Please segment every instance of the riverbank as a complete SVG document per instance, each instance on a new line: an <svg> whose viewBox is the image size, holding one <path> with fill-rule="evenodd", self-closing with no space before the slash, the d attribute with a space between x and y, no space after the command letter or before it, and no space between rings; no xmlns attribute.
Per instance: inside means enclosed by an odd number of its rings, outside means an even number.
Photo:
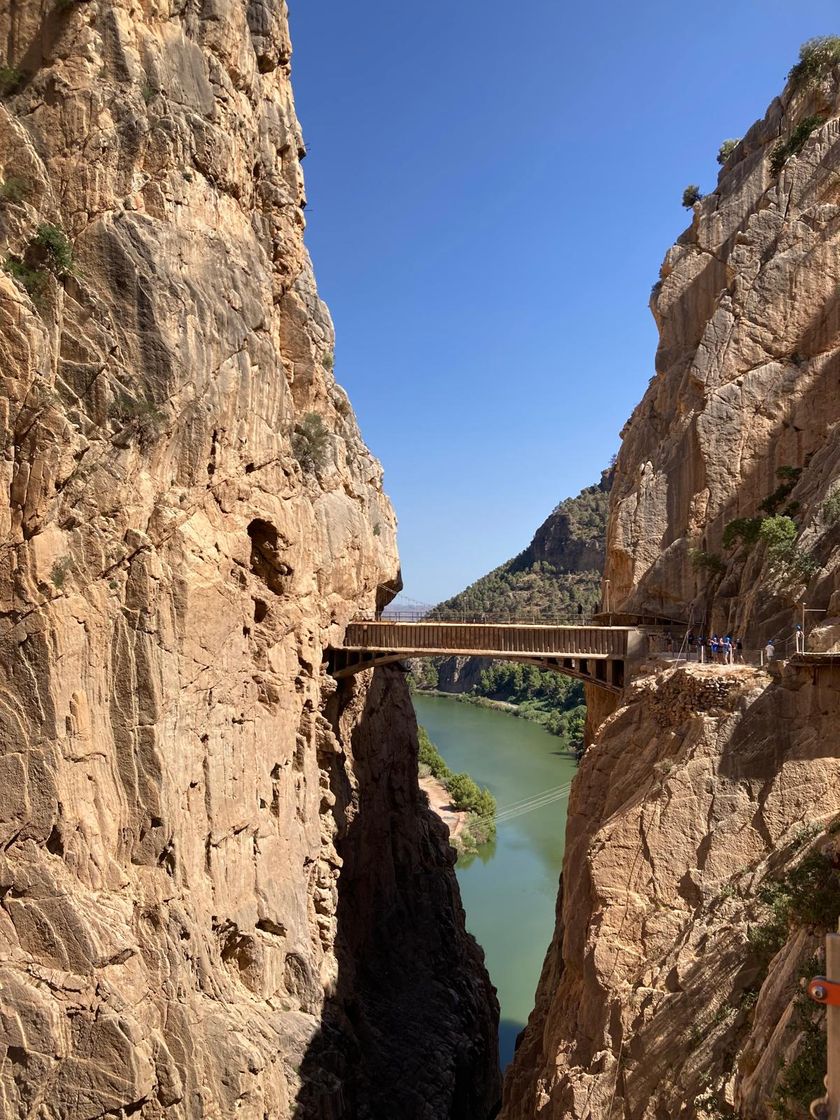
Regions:
<svg viewBox="0 0 840 1120"><path fill-rule="evenodd" d="M418 692L413 697L417 717L452 771L469 772L477 783L490 789L500 802L495 841L480 847L476 856L458 859L456 869L469 930L483 948L493 984L497 989L501 1007L500 1056L503 1069L512 1058L516 1037L528 1020L545 953L554 929L556 896L565 836L566 800L561 794L576 774L576 765L557 739L531 720L504 718L483 705L444 703L440 697Z"/></svg>
<svg viewBox="0 0 840 1120"><path fill-rule="evenodd" d="M434 689L415 689L413 694L421 696L449 698L458 702L506 712L512 715L519 715L519 705L504 701L498 701L468 693L455 693Z"/></svg>
<svg viewBox="0 0 840 1120"><path fill-rule="evenodd" d="M544 708L534 701L528 701L520 704L492 699L470 693L455 693L434 689L414 689L413 695L426 697L447 698L463 704L501 712L513 717L527 720L542 727L550 733L555 734L548 725L552 710ZM570 756L575 756L574 750L566 745ZM562 734L556 737L563 739Z"/></svg>
<svg viewBox="0 0 840 1120"><path fill-rule="evenodd" d="M459 842L470 815L469 810L459 810L453 805L451 796L443 783L432 775L419 778L420 789L426 794L430 807L448 828L451 842L456 851L459 851Z"/></svg>

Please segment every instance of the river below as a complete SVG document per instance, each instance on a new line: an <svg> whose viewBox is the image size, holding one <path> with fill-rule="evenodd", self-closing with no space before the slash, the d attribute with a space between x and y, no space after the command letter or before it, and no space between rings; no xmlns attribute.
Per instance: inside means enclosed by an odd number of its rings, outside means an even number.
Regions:
<svg viewBox="0 0 840 1120"><path fill-rule="evenodd" d="M485 952L487 967L501 1004L500 1061L503 1070L512 1058L515 1039L533 1007L535 989L554 926L555 903L563 854L567 798L558 795L575 774L575 760L562 750L562 741L531 721L447 698L414 694L416 716L452 770L463 771L491 790L498 802L499 820L495 842L485 846L474 860L456 868L468 927Z"/></svg>

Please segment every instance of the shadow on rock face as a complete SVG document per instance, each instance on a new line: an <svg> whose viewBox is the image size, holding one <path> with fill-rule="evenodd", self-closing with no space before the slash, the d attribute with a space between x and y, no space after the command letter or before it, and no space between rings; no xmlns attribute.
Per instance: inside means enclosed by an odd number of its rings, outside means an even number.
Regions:
<svg viewBox="0 0 840 1120"><path fill-rule="evenodd" d="M464 917L444 825L427 809L417 784L416 721L402 672L395 668L378 668L367 692L353 679L341 683L326 712L343 743L348 743L359 788L351 792L338 759L332 776L340 831L335 843L344 863L338 880L337 935L338 980L301 1066L302 1085L294 1114L296 1120L484 1120L494 1113L500 1094L496 1035L499 1007L484 967L482 952L464 929Z"/></svg>

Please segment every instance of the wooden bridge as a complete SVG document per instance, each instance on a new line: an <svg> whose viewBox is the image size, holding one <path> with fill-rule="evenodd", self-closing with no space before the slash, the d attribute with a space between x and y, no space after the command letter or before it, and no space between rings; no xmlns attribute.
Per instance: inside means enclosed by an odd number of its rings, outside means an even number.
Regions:
<svg viewBox="0 0 840 1120"><path fill-rule="evenodd" d="M626 626L562 625L469 623L426 621L411 622L379 620L351 623L347 628L342 646L327 650L328 670L339 680L364 670L410 658L459 655L523 662L579 679L615 693L622 691L627 662L643 657L647 650L647 636L642 629Z"/></svg>

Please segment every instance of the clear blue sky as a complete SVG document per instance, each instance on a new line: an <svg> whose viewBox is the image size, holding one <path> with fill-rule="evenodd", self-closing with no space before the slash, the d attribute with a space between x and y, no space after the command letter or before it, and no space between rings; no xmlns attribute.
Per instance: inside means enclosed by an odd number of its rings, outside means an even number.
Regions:
<svg viewBox="0 0 840 1120"><path fill-rule="evenodd" d="M454 0L411 4L385 0L291 0L294 93L307 144L308 239L322 296L330 306L337 328L336 376L349 392L368 445L384 464L386 488L396 507L406 595L435 603L520 551L557 502L595 480L619 445L619 432L651 376L657 335L646 303L665 251L688 223L679 200L687 183L714 188L720 142L743 134L779 91L804 39L840 31L840 11L824 0L736 0L563 3L559 0Z"/></svg>

